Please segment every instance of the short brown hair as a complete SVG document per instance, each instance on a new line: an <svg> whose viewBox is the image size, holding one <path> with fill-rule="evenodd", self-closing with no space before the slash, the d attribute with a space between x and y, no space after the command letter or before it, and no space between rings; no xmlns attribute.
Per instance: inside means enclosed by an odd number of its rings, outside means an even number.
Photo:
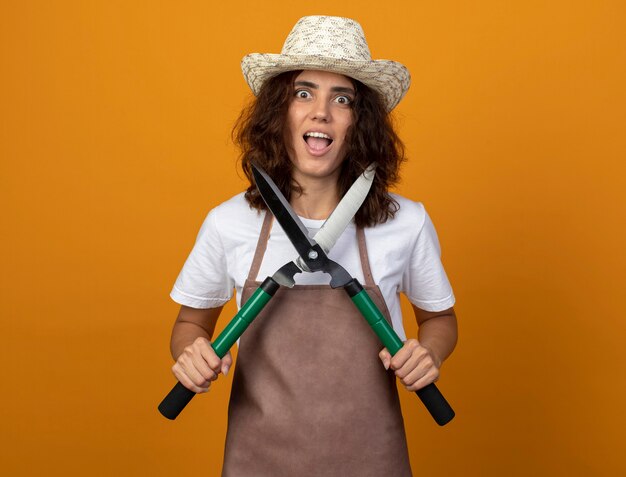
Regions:
<svg viewBox="0 0 626 477"><path fill-rule="evenodd" d="M352 104L353 120L346 137L346 157L343 162L338 185L338 193L341 198L372 161L377 163L376 175L369 194L355 216L356 225L362 227L383 223L394 216L400 206L389 194L388 189L398 181L400 164L405 160L403 144L395 132L391 120L379 93L352 78L356 91L355 99ZM279 74L265 83L257 96L241 113L234 126L232 135L235 143L241 150L241 163L243 171L250 183L245 196L250 205L257 210L266 210L266 206L256 187L252 174L251 163L257 164L269 174L289 201L293 193L301 193L301 189L291 176L293 167L285 144L285 130L287 122L287 112L294 95L293 83L300 70Z"/></svg>

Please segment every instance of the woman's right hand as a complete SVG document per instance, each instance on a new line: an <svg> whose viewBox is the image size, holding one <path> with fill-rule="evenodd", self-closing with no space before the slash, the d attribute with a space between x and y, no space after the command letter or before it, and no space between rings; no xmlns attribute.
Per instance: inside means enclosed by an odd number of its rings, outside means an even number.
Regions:
<svg viewBox="0 0 626 477"><path fill-rule="evenodd" d="M211 346L209 340L204 337L198 337L189 345L184 348L172 368L172 372L180 383L190 390L196 393L203 393L207 392L210 386L211 382L217 379L219 374L222 373L226 376L232 364L232 358L229 351L221 360L217 355Z"/></svg>

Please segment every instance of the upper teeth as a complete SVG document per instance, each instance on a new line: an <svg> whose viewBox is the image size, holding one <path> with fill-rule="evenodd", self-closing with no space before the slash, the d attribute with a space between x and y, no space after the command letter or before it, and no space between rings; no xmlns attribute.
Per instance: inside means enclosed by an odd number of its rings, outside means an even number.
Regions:
<svg viewBox="0 0 626 477"><path fill-rule="evenodd" d="M320 138L331 139L331 137L326 134L319 132L308 132L304 135L307 136L308 136Z"/></svg>

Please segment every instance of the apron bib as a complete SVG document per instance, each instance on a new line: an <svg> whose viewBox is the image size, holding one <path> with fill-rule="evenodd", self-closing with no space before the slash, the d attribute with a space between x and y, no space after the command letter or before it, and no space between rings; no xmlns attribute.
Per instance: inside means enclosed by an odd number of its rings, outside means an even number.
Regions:
<svg viewBox="0 0 626 477"><path fill-rule="evenodd" d="M241 337L231 392L223 472L223 477L378 477L382 475L411 476L406 440L394 373L385 370L377 356L382 346L345 291L325 285L296 285L292 288L281 287ZM242 292L242 306L258 286L256 279L266 248L273 217L268 213L265 218L253 262ZM357 237L366 290L389 322L389 313L379 288L373 283L363 229L357 228Z"/></svg>

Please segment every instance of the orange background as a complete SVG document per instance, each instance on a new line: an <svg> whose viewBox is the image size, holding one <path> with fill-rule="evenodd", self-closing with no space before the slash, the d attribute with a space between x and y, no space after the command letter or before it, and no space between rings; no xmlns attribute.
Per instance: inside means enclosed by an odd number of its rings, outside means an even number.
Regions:
<svg viewBox="0 0 626 477"><path fill-rule="evenodd" d="M207 210L244 188L229 135L235 116L250 95L239 69L240 58L248 52L276 52L299 16L322 13L355 17L364 26L374 57L403 61L413 74L412 88L397 110L398 128L410 156L398 191L425 204L438 228L446 267L455 290L460 327L460 345L444 367L440 386L457 411L457 418L445 428L436 427L413 394L402 393L414 474L431 476L626 475L624 344L626 122L626 7L616 1L563 1L315 2L314 8L292 2L2 1L0 8L0 111L2 279L0 292L3 377L2 382L0 473L13 476L55 475L219 475L231 375L193 403L174 423L161 418L155 407L173 383L167 340L178 307L167 297ZM220 330L235 310L231 303L217 326ZM406 315L408 333L415 335L412 315Z"/></svg>

